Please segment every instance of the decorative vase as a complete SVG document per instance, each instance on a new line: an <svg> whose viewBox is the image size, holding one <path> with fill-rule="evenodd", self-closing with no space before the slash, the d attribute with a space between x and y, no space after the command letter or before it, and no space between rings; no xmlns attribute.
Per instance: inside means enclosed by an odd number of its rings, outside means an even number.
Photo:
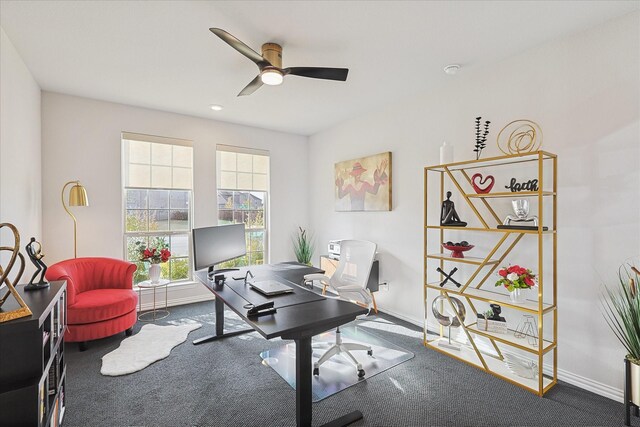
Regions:
<svg viewBox="0 0 640 427"><path fill-rule="evenodd" d="M629 367L630 373L629 377L631 394L630 399L636 406L640 406L640 365L635 363L628 359L629 363Z"/></svg>
<svg viewBox="0 0 640 427"><path fill-rule="evenodd" d="M449 145L445 140L440 148L440 164L445 164L452 163L453 161L453 146Z"/></svg>
<svg viewBox="0 0 640 427"><path fill-rule="evenodd" d="M525 302L525 289L517 288L515 288L514 291L510 292L510 298L511 302L516 303L521 303Z"/></svg>
<svg viewBox="0 0 640 427"><path fill-rule="evenodd" d="M149 272L150 282L154 284L159 283L161 269L159 264L151 264L149 270Z"/></svg>

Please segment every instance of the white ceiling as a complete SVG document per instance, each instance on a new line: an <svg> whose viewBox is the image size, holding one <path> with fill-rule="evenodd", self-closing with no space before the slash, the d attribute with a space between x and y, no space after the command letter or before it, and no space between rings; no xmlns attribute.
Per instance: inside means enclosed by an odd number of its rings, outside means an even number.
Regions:
<svg viewBox="0 0 640 427"><path fill-rule="evenodd" d="M244 1L216 2L194 1L139 1L119 2L97 1L2 1L0 5L0 23L44 91L52 91L307 135L312 134L377 107L429 92L451 79L441 71L448 63L461 63L464 73L552 39L582 30L620 15L640 9L638 1L432 1L428 2L372 1ZM262 43L272 41L283 45L283 66L325 66L350 68L349 78L345 83L288 76L281 87L264 86L251 96L236 97L237 93L258 73L256 66L208 31L210 27L223 28L259 52ZM224 104L224 111L214 112L207 107L211 104Z"/></svg>

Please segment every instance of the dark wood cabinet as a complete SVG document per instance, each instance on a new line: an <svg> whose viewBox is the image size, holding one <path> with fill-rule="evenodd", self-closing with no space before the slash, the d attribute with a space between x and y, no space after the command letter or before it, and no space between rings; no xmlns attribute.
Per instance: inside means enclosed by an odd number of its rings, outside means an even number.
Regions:
<svg viewBox="0 0 640 427"><path fill-rule="evenodd" d="M23 286L18 286L17 290L32 312L31 316L0 323L0 426L23 426L56 427L61 425L65 409L65 397L66 365L64 351L64 335L66 327L66 281L51 282L50 287L40 290L25 292ZM1 309L10 310L18 307L16 302L10 298Z"/></svg>

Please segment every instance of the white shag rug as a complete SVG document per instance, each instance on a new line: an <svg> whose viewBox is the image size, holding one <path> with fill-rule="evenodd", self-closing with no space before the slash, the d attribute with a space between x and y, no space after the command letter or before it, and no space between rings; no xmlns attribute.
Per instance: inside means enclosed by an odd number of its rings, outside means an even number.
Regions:
<svg viewBox="0 0 640 427"><path fill-rule="evenodd" d="M166 358L174 347L185 341L190 332L201 327L200 323L172 326L163 326L152 324L144 325L138 333L123 340L118 348L102 357L102 363L101 374L107 376L118 376L132 373L143 369L156 361Z"/></svg>

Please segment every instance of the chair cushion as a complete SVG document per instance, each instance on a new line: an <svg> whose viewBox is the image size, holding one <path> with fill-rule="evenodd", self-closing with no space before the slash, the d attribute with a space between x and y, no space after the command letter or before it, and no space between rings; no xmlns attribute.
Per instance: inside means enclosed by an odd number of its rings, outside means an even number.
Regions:
<svg viewBox="0 0 640 427"><path fill-rule="evenodd" d="M76 303L68 307L68 324L83 324L99 322L115 318L135 310L138 300L138 296L135 291L124 289L98 289L80 293L76 295Z"/></svg>

